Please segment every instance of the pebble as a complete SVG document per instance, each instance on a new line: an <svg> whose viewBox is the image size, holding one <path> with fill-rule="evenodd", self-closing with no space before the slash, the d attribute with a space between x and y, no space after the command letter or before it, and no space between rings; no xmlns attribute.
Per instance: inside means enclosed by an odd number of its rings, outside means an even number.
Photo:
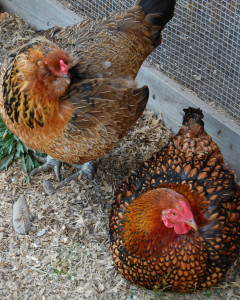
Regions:
<svg viewBox="0 0 240 300"><path fill-rule="evenodd" d="M45 231L47 230L43 229L41 230L37 233L37 237L41 237L42 236L47 232Z"/></svg>
<svg viewBox="0 0 240 300"><path fill-rule="evenodd" d="M48 195L50 195L54 194L56 190L54 188L51 182L47 180L44 180L43 183L43 188L44 192Z"/></svg>

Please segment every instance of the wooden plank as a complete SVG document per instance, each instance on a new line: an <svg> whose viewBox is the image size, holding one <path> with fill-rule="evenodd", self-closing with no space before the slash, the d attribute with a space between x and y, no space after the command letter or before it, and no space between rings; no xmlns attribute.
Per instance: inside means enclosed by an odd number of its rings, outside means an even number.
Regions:
<svg viewBox="0 0 240 300"><path fill-rule="evenodd" d="M231 120L227 118L212 107L205 103L192 93L184 89L175 82L160 72L151 68L144 66L142 66L138 75L137 80L140 86L146 84L149 86L150 91L150 95L147 107L152 110L158 113L161 113L166 126L170 127L176 133L179 129L182 123L183 114L183 108L186 108L190 106L194 107L201 108L204 114L205 130L212 136L213 140L217 143L221 150L225 160L233 169L240 179L240 127Z"/></svg>
<svg viewBox="0 0 240 300"><path fill-rule="evenodd" d="M65 7L64 5L55 0L1 0L1 6L3 10L7 11L12 14L16 13L23 18L35 29L40 30L44 30L57 25L65 27L74 23L82 22L80 21L84 20L79 16Z"/></svg>

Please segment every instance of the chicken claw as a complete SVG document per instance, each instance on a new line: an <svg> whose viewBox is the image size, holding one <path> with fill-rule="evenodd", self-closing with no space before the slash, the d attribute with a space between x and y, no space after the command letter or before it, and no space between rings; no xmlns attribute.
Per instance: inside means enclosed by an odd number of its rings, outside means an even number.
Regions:
<svg viewBox="0 0 240 300"><path fill-rule="evenodd" d="M35 154L34 155L34 156L38 161L43 163L44 164L40 166L31 171L30 176L33 176L39 173L47 171L51 169L53 169L57 178L57 180L61 183L59 183L58 187L64 186L67 183L81 174L87 177L94 184L94 188L99 191L99 187L94 179L94 175L96 167L94 162L92 161L82 164L72 164L72 166L78 170L75 174L71 175L68 177L61 181L60 177L60 170L61 162L55 159L48 155L47 157L41 157Z"/></svg>
<svg viewBox="0 0 240 300"><path fill-rule="evenodd" d="M39 173L47 171L51 169L53 169L57 178L57 179L59 182L61 181L60 176L60 170L61 162L55 159L48 155L47 157L41 157L34 154L34 157L40 162L44 163L44 164L38 167L31 171L30 176L33 176Z"/></svg>
<svg viewBox="0 0 240 300"><path fill-rule="evenodd" d="M58 187L60 187L64 185L71 180L81 174L87 177L94 185L95 190L99 190L99 188L95 180L94 179L94 175L96 167L95 162L91 161L88 162L83 164L72 164L72 166L79 170L74 174L69 176L59 183Z"/></svg>

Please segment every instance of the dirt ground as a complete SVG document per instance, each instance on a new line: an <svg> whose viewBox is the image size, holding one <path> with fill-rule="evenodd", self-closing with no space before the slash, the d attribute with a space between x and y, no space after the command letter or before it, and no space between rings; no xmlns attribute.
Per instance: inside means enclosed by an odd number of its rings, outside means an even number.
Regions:
<svg viewBox="0 0 240 300"><path fill-rule="evenodd" d="M188 300L206 299L213 300L228 299L235 300L240 299L240 286L239 270L235 271L229 275L227 281L220 287L192 295L186 294L174 294L163 291L150 291L139 288L122 278L114 268L110 253L108 231L108 221L111 202L116 188L128 175L154 152L166 144L171 133L162 123L160 117L147 110L132 131L109 153L97 161L97 172L95 178L101 190L96 191L91 183L85 178L80 176L63 187L59 187L53 172L33 177L29 185L26 181L26 176L21 169L20 162L16 162L6 171L0 172L0 299L53 299L106 300L104 299L135 300L171 299ZM21 18L12 17L0 24L0 63L14 47L18 47L35 34ZM12 204L24 193L33 218L31 230L28 235L19 235L14 231L12 223ZM55 194L49 195L43 190L43 179L51 182L55 189ZM64 164L62 171L64 177L73 173L74 169Z"/></svg>

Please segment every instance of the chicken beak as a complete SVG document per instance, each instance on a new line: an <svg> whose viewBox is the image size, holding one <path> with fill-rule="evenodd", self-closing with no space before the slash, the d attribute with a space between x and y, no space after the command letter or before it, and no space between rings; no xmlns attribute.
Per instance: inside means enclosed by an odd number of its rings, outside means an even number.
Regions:
<svg viewBox="0 0 240 300"><path fill-rule="evenodd" d="M192 219L184 223L186 224L193 228L196 232L198 228L196 223L194 219Z"/></svg>
<svg viewBox="0 0 240 300"><path fill-rule="evenodd" d="M65 80L67 83L68 84L70 84L70 79L69 74L63 74L62 76Z"/></svg>

